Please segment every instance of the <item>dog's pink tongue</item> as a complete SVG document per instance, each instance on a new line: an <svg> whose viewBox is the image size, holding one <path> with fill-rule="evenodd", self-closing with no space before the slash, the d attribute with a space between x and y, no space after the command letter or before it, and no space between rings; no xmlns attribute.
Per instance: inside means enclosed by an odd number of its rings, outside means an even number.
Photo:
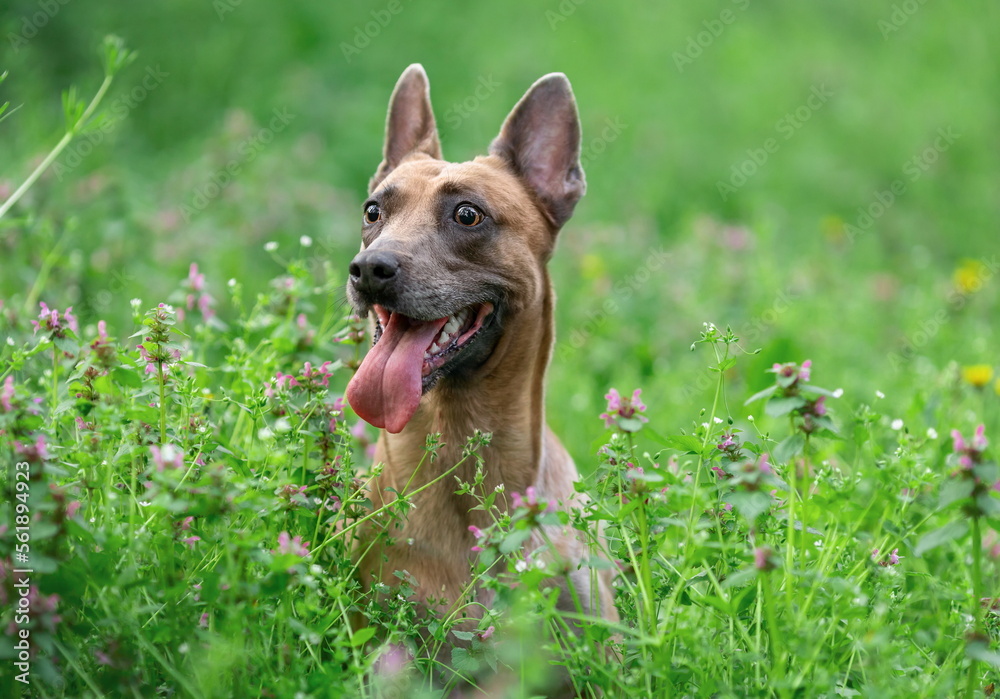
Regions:
<svg viewBox="0 0 1000 699"><path fill-rule="evenodd" d="M426 322L411 319L393 312L379 340L370 350L347 387L346 398L356 413L367 422L395 434L401 432L416 411L422 394L422 368L424 354L446 322L447 318Z"/></svg>

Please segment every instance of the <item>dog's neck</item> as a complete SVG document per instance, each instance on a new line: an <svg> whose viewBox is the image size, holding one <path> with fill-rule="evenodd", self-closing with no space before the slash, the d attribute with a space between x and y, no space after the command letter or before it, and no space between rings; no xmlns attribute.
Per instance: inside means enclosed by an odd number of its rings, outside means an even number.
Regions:
<svg viewBox="0 0 1000 699"><path fill-rule="evenodd" d="M376 458L386 464L380 484L398 491L407 486L411 492L461 462L454 472L439 482L441 495L455 492L455 477L471 483L477 470L475 457L462 458L467 442L476 430L491 433L490 445L477 451L484 462L484 489L487 493L502 483L507 492L524 492L527 487L536 484L543 455L545 426L544 403L544 379L552 348L554 296L546 272L542 280L544 290L535 307L522 309L505 323L504 333L492 356L472 381L444 380L424 397L418 410L404 430L398 434L383 433ZM425 457L427 435L436 433L442 435L434 463Z"/></svg>

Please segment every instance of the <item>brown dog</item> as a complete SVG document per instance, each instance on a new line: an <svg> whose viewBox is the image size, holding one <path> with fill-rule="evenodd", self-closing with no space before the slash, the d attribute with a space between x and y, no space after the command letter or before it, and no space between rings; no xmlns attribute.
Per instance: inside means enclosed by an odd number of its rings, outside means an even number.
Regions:
<svg viewBox="0 0 1000 699"><path fill-rule="evenodd" d="M368 494L376 507L389 501L405 488L411 493L460 461L468 438L477 430L493 434L483 451L486 493L502 484L507 495L534 487L539 499L554 499L563 507L579 507L572 483L579 477L571 457L545 424L544 379L552 348L554 296L546 267L560 231L586 188L579 161L580 127L573 92L564 74L549 74L535 83L510 113L486 155L461 164L443 161L424 68L413 64L402 74L390 99L383 160L372 180L363 215L363 249L350 264L349 301L362 314L374 314L375 342L346 390L348 401L357 414L382 430L375 457L385 468ZM441 614L467 596L475 540L468 527L486 528L491 521L470 496L458 496L451 476L418 493L402 528L390 532L391 546L377 541L378 524L362 533L360 571L365 584L398 582L393 571L407 571L416 579L418 600ZM586 542L573 532L557 526L546 532L556 548L548 557L563 559L570 571L559 603L569 610L575 606L565 588L571 583L587 612L617 621L609 571L584 569L578 563L591 555ZM441 433L441 444L434 462L421 465L428 434ZM475 460L467 459L454 473L465 482L473 482ZM537 548L541 536L526 545Z"/></svg>

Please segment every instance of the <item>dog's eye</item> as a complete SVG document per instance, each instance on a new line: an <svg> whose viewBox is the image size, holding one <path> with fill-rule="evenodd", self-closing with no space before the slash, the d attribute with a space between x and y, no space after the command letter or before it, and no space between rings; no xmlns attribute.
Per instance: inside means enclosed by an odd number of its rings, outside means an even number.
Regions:
<svg viewBox="0 0 1000 699"><path fill-rule="evenodd" d="M380 220L382 213L380 207L376 204L373 203L368 205L365 209L364 214L364 218L365 222L372 224Z"/></svg>
<svg viewBox="0 0 1000 699"><path fill-rule="evenodd" d="M470 227L475 226L482 222L484 218L483 213L475 207L469 204L462 204L457 207L454 216L455 221L464 226Z"/></svg>

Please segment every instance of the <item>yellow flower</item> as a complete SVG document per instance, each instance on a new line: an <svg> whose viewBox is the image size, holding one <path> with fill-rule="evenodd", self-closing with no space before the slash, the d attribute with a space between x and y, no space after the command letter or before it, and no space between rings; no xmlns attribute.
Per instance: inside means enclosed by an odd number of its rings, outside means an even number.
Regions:
<svg viewBox="0 0 1000 699"><path fill-rule="evenodd" d="M978 389L980 389L987 385L993 378L994 373L993 368L989 365L982 364L978 365L967 366L962 368L962 376L963 380ZM1000 390L1000 381L998 381L998 390Z"/></svg>
<svg viewBox="0 0 1000 699"><path fill-rule="evenodd" d="M953 277L955 285L959 292L966 295L978 292L989 277L989 271L984 263L979 260L973 260L969 259L963 261L962 265L955 270Z"/></svg>

